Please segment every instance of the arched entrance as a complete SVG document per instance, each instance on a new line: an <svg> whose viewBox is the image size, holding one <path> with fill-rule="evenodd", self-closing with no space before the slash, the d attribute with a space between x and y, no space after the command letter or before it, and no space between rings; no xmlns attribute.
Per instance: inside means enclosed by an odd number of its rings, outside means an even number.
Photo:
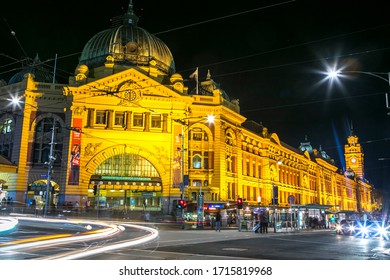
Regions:
<svg viewBox="0 0 390 280"><path fill-rule="evenodd" d="M98 204L100 208L124 211L161 211L162 207L162 181L159 173L153 164L143 156L137 154L126 153L114 155L106 159L99 165L96 168L93 175L91 176L88 188L88 206L96 208Z"/></svg>

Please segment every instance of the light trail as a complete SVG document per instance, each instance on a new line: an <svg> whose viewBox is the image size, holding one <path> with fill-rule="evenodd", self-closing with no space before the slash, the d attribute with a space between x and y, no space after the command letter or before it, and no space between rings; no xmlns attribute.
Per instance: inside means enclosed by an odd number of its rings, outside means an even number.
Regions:
<svg viewBox="0 0 390 280"><path fill-rule="evenodd" d="M1 217L0 220L0 233L6 232L14 229L18 224L18 220L14 218L9 218Z"/></svg>
<svg viewBox="0 0 390 280"><path fill-rule="evenodd" d="M47 236L43 236L33 238L16 240L11 242L5 243L1 248L0 246L0 251L4 252L9 251L13 251L23 249L39 247L47 247L56 244L73 243L71 242L79 241L95 239L109 236L115 234L119 233L123 230L118 226L101 222L97 222L83 221L86 223L105 227L105 228L96 230L92 230L81 234L77 236L73 236L69 234L59 234ZM49 223L59 223L80 224L82 220L78 221L73 221L53 219L44 219L23 217L18 220L31 220Z"/></svg>
<svg viewBox="0 0 390 280"><path fill-rule="evenodd" d="M112 245L109 245L102 247L90 250L80 250L77 252L71 252L69 253L41 258L41 260L71 260L80 259L89 256L103 253L109 251L121 249L128 247L139 245L153 240L158 237L158 230L148 227L130 224L121 224L126 227L130 227L142 230L149 232L150 233L140 238L135 238L129 241L119 242Z"/></svg>
<svg viewBox="0 0 390 280"><path fill-rule="evenodd" d="M92 229L91 225L100 226L105 228L94 230L90 230L83 232L76 236L69 234L59 234L46 236L42 236L12 241L1 245L0 247L0 252L13 252L24 249L31 249L54 246L61 244L72 243L94 239L99 239L119 233L125 230L125 227L132 228L148 232L144 236L116 243L111 245L107 245L94 249L90 247L65 253L39 258L42 260L55 260L53 259L63 260L80 259L84 257L133 246L139 245L153 240L158 237L158 230L146 226L136 225L128 223L122 223L118 225L101 222L93 222L85 220L70 220L48 219L25 217L21 217L20 220L25 220L36 221L48 223L66 223L80 225L87 229Z"/></svg>

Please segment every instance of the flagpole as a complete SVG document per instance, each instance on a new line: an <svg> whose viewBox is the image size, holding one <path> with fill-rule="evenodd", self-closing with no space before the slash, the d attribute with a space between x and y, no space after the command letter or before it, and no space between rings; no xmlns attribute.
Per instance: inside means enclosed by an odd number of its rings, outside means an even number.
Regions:
<svg viewBox="0 0 390 280"><path fill-rule="evenodd" d="M199 91L198 93L199 90L197 89L199 88L198 85L198 66L195 71L188 77L193 78L195 78L196 82L196 93L198 96Z"/></svg>
<svg viewBox="0 0 390 280"><path fill-rule="evenodd" d="M198 87L199 89L198 84L198 66L196 69L196 94L197 96L199 92L198 91Z"/></svg>

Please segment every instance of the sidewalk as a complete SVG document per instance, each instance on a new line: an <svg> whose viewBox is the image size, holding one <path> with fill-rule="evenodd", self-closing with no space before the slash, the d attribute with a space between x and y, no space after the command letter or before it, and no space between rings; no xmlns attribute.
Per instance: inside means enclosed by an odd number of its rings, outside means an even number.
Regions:
<svg viewBox="0 0 390 280"><path fill-rule="evenodd" d="M197 227L196 224L185 224L183 229L183 223L167 222L161 221L163 222L152 222L148 223L154 225L160 229L170 231L187 231L185 232L191 231L196 232L200 231L209 232L215 232L215 227L209 226ZM321 228L307 228L303 229L289 228L283 228L276 230L272 227L268 227L268 234L273 234L277 233L280 234L297 233L314 232L327 231L331 232L334 230L330 228L325 229ZM243 228L239 230L238 226L224 226L221 228L221 232L232 232L247 233L252 234L258 236L263 235L267 235L267 233L256 233L250 228Z"/></svg>

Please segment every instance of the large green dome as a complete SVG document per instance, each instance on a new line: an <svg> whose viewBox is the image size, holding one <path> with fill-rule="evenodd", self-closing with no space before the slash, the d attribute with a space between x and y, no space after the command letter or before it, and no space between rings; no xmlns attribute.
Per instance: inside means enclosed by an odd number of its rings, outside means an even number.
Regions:
<svg viewBox="0 0 390 280"><path fill-rule="evenodd" d="M122 18L122 24L116 27L99 32L88 41L83 50L80 58L79 65L87 65L89 69L103 66L108 56L113 57L115 65L128 66L147 66L152 61L158 69L165 73L170 75L175 73L175 66L173 57L167 45L158 38L145 30L137 26L138 18L133 11L132 1L130 1L127 12Z"/></svg>

